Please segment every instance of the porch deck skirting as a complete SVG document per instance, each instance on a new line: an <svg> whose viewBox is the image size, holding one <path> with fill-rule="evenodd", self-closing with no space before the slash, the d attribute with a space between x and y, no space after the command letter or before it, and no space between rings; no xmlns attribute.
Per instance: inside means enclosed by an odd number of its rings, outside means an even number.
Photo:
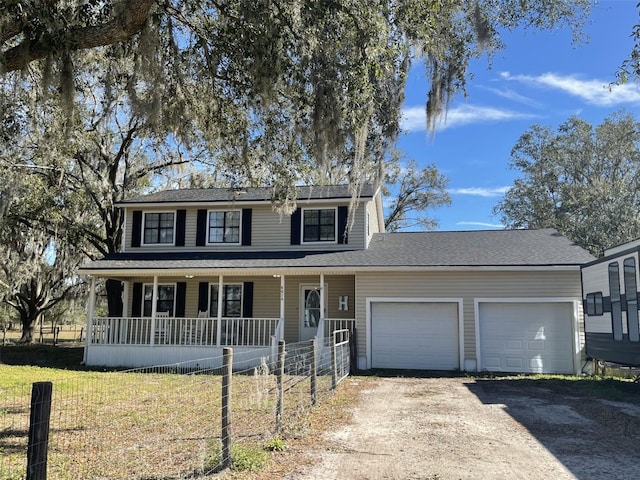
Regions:
<svg viewBox="0 0 640 480"><path fill-rule="evenodd" d="M222 366L222 353L224 347L232 347L234 351L234 364L236 368L250 367L260 363L260 358L272 355L274 340L281 332L280 318L215 318L143 317L94 317L91 322L87 348L87 365L122 366L137 367L192 362L193 366L215 368Z"/></svg>
<svg viewBox="0 0 640 480"><path fill-rule="evenodd" d="M126 345L100 345L96 344L90 346L87 352L87 364L108 367L121 367L134 368L163 365L167 366L180 364L184 369L221 368L223 364L223 347L211 346L198 346L187 348L180 346L158 346L142 345L138 346ZM243 370L260 366L265 358L270 364L276 360L277 348L269 347L240 347L232 346L234 370Z"/></svg>

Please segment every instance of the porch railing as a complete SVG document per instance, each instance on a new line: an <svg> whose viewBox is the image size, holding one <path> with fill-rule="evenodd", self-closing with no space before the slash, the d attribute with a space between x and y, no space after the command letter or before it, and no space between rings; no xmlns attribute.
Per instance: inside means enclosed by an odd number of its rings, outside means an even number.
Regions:
<svg viewBox="0 0 640 480"><path fill-rule="evenodd" d="M348 330L351 337L354 333L355 329L355 319L338 319L324 318L324 329L323 333L325 346L330 344L333 336L333 332L339 330Z"/></svg>
<svg viewBox="0 0 640 480"><path fill-rule="evenodd" d="M275 335L279 318L222 318L218 326L218 318L136 317L94 317L92 321L89 343L93 345L147 345L170 346L245 346L254 347L269 346L271 342L271 336Z"/></svg>

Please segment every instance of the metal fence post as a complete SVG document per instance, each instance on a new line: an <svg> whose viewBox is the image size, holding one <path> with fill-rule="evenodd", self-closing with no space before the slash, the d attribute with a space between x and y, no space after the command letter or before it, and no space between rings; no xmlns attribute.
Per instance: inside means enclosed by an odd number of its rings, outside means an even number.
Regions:
<svg viewBox="0 0 640 480"><path fill-rule="evenodd" d="M332 338L331 345L331 359L332 381L332 390L336 390L338 381L337 376L337 369L336 346L336 336L334 331Z"/></svg>
<svg viewBox="0 0 640 480"><path fill-rule="evenodd" d="M221 424L222 446L221 457L222 468L229 468L231 465L231 453L232 433L231 410L232 378L233 352L232 348L223 348L223 367L222 390L222 413Z"/></svg>
<svg viewBox="0 0 640 480"><path fill-rule="evenodd" d="M277 380L277 394L276 417L276 432L279 433L282 428L282 420L284 404L284 391L283 386L284 374L285 352L285 340L279 340L278 345L278 357L276 370Z"/></svg>
<svg viewBox="0 0 640 480"><path fill-rule="evenodd" d="M311 354L310 377L310 385L311 405L315 406L317 402L317 384L316 380L317 372L317 345L315 337L311 342Z"/></svg>
<svg viewBox="0 0 640 480"><path fill-rule="evenodd" d="M27 480L46 480L47 476L47 459L52 393L52 382L37 382L32 385L30 420L28 440L27 459Z"/></svg>

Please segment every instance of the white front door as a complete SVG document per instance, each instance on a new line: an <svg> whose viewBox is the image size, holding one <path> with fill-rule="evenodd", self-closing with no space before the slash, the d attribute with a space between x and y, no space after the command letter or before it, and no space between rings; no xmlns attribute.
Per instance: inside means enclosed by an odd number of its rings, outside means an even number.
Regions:
<svg viewBox="0 0 640 480"><path fill-rule="evenodd" d="M301 289L301 303L300 310L301 314L300 325L300 341L310 340L316 336L321 317L320 306L320 289L317 287L313 287L303 286Z"/></svg>

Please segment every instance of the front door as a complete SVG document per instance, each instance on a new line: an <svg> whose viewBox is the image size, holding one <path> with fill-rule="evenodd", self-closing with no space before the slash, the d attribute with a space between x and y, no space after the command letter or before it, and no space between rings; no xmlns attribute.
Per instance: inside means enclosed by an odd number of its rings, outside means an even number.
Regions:
<svg viewBox="0 0 640 480"><path fill-rule="evenodd" d="M320 289L317 287L305 287L303 286L301 290L301 306L300 310L301 314L300 325L300 341L310 340L316 336L320 320Z"/></svg>

